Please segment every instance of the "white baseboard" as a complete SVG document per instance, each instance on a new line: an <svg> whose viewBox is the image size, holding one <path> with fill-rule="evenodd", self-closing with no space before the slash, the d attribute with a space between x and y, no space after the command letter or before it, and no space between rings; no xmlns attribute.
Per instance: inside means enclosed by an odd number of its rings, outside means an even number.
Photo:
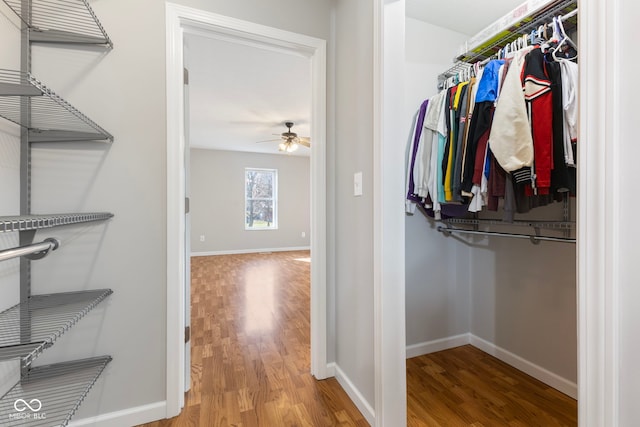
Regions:
<svg viewBox="0 0 640 427"><path fill-rule="evenodd" d="M496 345L474 335L470 335L470 344L512 366L526 373L550 386L577 400L577 384L566 379L519 356L497 346Z"/></svg>
<svg viewBox="0 0 640 427"><path fill-rule="evenodd" d="M351 381L340 368L337 364L333 364L335 368L336 378L339 383L370 425L371 426L375 425L375 413L373 408Z"/></svg>
<svg viewBox="0 0 640 427"><path fill-rule="evenodd" d="M406 346L406 358L411 358L457 347L471 343L470 342L470 334L468 333L458 335L435 340Z"/></svg>
<svg viewBox="0 0 640 427"><path fill-rule="evenodd" d="M325 374L326 372L326 378L336 377L336 363L334 362L330 362L332 363L328 363L326 369Z"/></svg>
<svg viewBox="0 0 640 427"><path fill-rule="evenodd" d="M198 252L191 252L191 257L206 256L226 255L239 254L257 253L270 252L280 252L295 251L310 250L310 246L305 246L301 247L292 247L270 248L245 249L237 250L212 251Z"/></svg>
<svg viewBox="0 0 640 427"><path fill-rule="evenodd" d="M112 427L133 426L159 420L166 418L166 401L154 403L96 416L72 421L67 425L70 427L79 427L83 426L100 427Z"/></svg>

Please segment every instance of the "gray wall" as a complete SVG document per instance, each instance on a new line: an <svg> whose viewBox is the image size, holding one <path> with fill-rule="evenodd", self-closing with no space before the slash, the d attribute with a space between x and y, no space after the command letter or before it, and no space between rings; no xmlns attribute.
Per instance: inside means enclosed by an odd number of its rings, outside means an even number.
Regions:
<svg viewBox="0 0 640 427"><path fill-rule="evenodd" d="M327 169L335 174L335 203L336 213L335 248L336 268L335 272L336 312L336 364L344 371L371 406L374 406L373 307L373 197L372 193L373 143L373 101L372 97L373 81L372 67L373 63L373 4L367 0L338 0L336 15L336 115L335 138L335 167ZM353 197L353 174L359 171L363 173L363 197Z"/></svg>
<svg viewBox="0 0 640 427"><path fill-rule="evenodd" d="M305 247L310 246L310 174L308 157L223 151L219 150L191 149L191 252L197 253ZM244 217L245 202L244 197L244 179L246 167L278 169L278 230L245 230ZM205 235L205 242L200 241L200 235ZM301 237L301 232L305 232L305 237Z"/></svg>
<svg viewBox="0 0 640 427"><path fill-rule="evenodd" d="M34 74L116 137L114 145L89 144L48 146L34 150L34 212L56 212L106 210L115 213L115 218L106 224L52 230L39 234L38 238L54 235L62 238L64 246L55 254L34 264L34 292L104 287L113 287L114 295L88 318L79 323L39 359L40 363L84 357L96 354L111 354L114 358L105 375L82 406L76 419L121 410L165 400L166 308L166 182L165 21L164 2L155 0L90 2L115 44L114 51L36 47L33 52ZM180 4L330 40L332 1L305 1L303 7L298 0L243 1L175 0ZM1 24L0 68L18 68L18 29ZM14 264L2 264L0 298L3 305L15 296L15 291L4 286L5 281L15 282ZM13 207L11 214L17 214L17 193L3 198L2 210ZM16 137L0 137L0 149L14 152ZM2 172L16 177L18 166L14 155L10 164L1 163ZM10 16L2 2L0 10Z"/></svg>
<svg viewBox="0 0 640 427"><path fill-rule="evenodd" d="M410 346L469 332L470 298L468 276L468 269L460 269L459 265L467 265L469 261L469 249L455 240L445 238L421 212L407 216L405 220L406 318L406 345ZM453 55L468 36L407 17L406 22L405 102L407 122L404 128L407 141L411 139L416 113L422 101L437 93L437 76L451 66ZM423 40L438 40L438 43L430 43L426 50Z"/></svg>

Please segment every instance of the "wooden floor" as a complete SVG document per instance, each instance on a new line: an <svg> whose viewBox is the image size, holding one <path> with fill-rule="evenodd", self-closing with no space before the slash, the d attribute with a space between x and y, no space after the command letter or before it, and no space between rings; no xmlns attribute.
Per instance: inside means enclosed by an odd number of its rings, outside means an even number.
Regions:
<svg viewBox="0 0 640 427"><path fill-rule="evenodd" d="M577 426L577 401L474 347L467 345L461 347L413 358L407 360L408 416L408 425L413 427L426 426L432 427L443 426L517 426L528 427Z"/></svg>
<svg viewBox="0 0 640 427"><path fill-rule="evenodd" d="M185 408L178 417L148 424L147 427L212 426L262 427L311 426L367 426L367 423L335 379L316 381L310 374L310 290L309 286L310 262L308 251L199 257L192 258L192 387L186 397Z"/></svg>
<svg viewBox="0 0 640 427"><path fill-rule="evenodd" d="M192 387L186 398L185 407L179 417L147 424L146 427L219 426L251 427L336 426L364 426L368 424L335 379L317 381L310 375L309 282L310 267L308 251L265 254L230 255L192 258ZM408 426L465 426L577 426L577 410L575 401L471 346L465 346L407 360Z"/></svg>

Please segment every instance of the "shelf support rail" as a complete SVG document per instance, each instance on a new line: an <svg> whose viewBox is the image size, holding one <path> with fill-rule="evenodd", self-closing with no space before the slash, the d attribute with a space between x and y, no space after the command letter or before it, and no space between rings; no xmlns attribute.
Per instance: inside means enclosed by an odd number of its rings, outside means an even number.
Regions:
<svg viewBox="0 0 640 427"><path fill-rule="evenodd" d="M529 239L534 244L538 244L542 241L548 241L568 243L577 243L575 238L540 236L538 227L535 230L536 234L534 235L515 233L498 232L470 230L438 226L437 230L446 236L450 236L453 233L471 234L475 235L490 236L514 238Z"/></svg>
<svg viewBox="0 0 640 427"><path fill-rule="evenodd" d="M0 261L3 261L18 257L26 257L31 260L41 259L60 246L59 240L52 238L48 238L41 242L0 251Z"/></svg>

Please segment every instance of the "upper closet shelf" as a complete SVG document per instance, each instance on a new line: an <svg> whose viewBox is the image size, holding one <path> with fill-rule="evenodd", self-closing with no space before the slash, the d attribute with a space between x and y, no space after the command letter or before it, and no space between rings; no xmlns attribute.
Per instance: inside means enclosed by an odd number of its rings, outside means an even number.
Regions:
<svg viewBox="0 0 640 427"><path fill-rule="evenodd" d="M3 0L20 18L30 29L29 36L31 41L45 43L59 43L104 45L112 48L113 44L95 14L86 0Z"/></svg>
<svg viewBox="0 0 640 427"><path fill-rule="evenodd" d="M81 213L63 214L41 215L11 216L0 217L0 232L6 232L27 231L60 226L106 220L115 216L111 213L105 212L100 212L96 213Z"/></svg>
<svg viewBox="0 0 640 427"><path fill-rule="evenodd" d="M455 60L470 63L485 59L495 54L501 47L528 33L542 25L550 23L554 16L567 14L577 8L577 0L529 0L487 27L465 43L460 49L458 55ZM569 22L565 22L565 29L570 32L577 22L577 18L573 17Z"/></svg>
<svg viewBox="0 0 640 427"><path fill-rule="evenodd" d="M12 70L0 69L0 116L28 129L30 142L113 141L113 136L44 85L30 74ZM31 109L27 108L30 103Z"/></svg>

